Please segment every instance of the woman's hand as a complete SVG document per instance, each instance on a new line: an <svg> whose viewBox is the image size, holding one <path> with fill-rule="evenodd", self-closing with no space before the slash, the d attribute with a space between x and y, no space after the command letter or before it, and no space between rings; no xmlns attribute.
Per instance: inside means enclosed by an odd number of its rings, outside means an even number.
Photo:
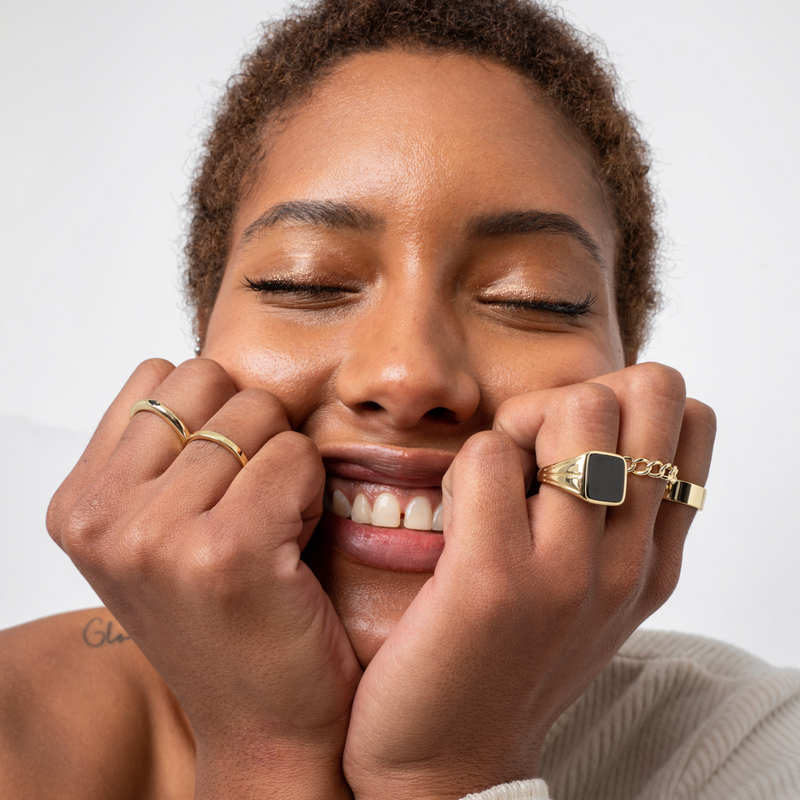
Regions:
<svg viewBox="0 0 800 800"><path fill-rule="evenodd" d="M300 556L321 514L325 474L317 447L306 437L291 431L283 408L270 392L252 389L237 393L227 373L217 363L197 358L176 368L164 361L147 361L136 370L101 422L82 459L53 498L48 514L49 530L172 689L191 722L197 743L197 797L337 798L350 795L341 773L341 760L351 703L361 672L345 632L327 596ZM155 398L179 415L191 431L210 428L232 439L250 459L245 468L225 448L207 441L190 442L183 451L174 429L153 413L140 413L129 421L130 406L141 398Z"/></svg>
<svg viewBox="0 0 800 800"><path fill-rule="evenodd" d="M673 370L646 363L581 384L526 394L503 403L496 416L494 430L472 436L460 451L444 480L445 549L436 570L365 671L355 698L345 750L345 774L357 800L398 797L453 798L503 782L535 776L538 756L546 733L560 713L583 692L638 625L667 599L678 581L684 539L694 514L691 508L660 500L666 485L660 480L629 476L627 498L621 507L594 506L545 484L534 497L524 497L536 469L593 449L676 463L681 478L703 485L707 478L715 430L714 412L686 396L682 377Z"/></svg>

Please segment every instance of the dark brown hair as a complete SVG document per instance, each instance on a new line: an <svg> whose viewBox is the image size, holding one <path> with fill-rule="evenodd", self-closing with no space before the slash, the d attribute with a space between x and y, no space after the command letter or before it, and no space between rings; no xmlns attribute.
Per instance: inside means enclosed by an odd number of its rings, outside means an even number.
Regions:
<svg viewBox="0 0 800 800"><path fill-rule="evenodd" d="M201 341L223 276L236 208L265 153L267 127L280 113L308 96L314 85L346 57L396 46L408 46L475 55L497 61L530 78L572 128L592 156L617 226L616 301L627 362L634 362L659 302L656 269L658 239L653 192L648 177L650 152L636 130L635 121L621 104L614 70L597 54L587 38L573 28L555 11L526 0L320 0L304 8L295 8L282 20L266 25L259 46L242 60L240 71L230 79L206 138L189 196L190 224L185 248L187 297L195 312L197 338Z"/></svg>

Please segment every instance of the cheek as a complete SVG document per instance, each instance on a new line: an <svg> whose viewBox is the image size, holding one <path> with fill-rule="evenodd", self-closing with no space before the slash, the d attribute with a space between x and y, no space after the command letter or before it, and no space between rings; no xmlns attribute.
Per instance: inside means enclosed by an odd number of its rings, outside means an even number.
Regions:
<svg viewBox="0 0 800 800"><path fill-rule="evenodd" d="M249 388L260 388L271 392L279 399L286 410L290 423L294 429L300 429L310 414L324 402L330 376L335 374L336 366L331 349L307 342L294 331L285 335L266 330L265 326L251 323L210 327L204 355L220 363L231 377L238 390Z"/></svg>
<svg viewBox="0 0 800 800"><path fill-rule="evenodd" d="M512 397L534 391L578 383L624 368L621 344L617 348L609 346L608 341L598 344L565 336L557 346L539 346L535 344L507 349L482 359L481 368L484 399L495 408Z"/></svg>

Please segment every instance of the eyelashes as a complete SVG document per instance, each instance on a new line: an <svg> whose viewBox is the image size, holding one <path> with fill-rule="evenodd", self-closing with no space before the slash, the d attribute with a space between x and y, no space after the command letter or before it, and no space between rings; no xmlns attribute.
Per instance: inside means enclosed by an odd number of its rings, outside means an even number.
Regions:
<svg viewBox="0 0 800 800"><path fill-rule="evenodd" d="M598 297L590 292L584 299L578 302L572 302L566 299L546 298L531 300L524 300L512 299L508 300L496 299L488 300L483 302L494 305L498 305L510 310L531 311L558 314L573 318L585 315L590 312Z"/></svg>
<svg viewBox="0 0 800 800"><path fill-rule="evenodd" d="M300 305L304 303L311 307L322 307L326 302L331 303L359 293L357 288L297 281L283 278L265 279L253 279L245 276L241 284L248 289L262 295L274 295L278 297L294 298ZM571 319L576 319L590 313L598 296L590 292L582 300L575 302L564 298L552 297L545 297L533 299L505 298L491 298L479 299L480 304L509 313L517 312L522 315L529 313Z"/></svg>
<svg viewBox="0 0 800 800"><path fill-rule="evenodd" d="M266 294L270 293L292 295L307 298L320 298L355 293L355 290L338 286L333 286L309 283L302 283L285 279L257 280L245 277L242 282L245 287L253 291Z"/></svg>

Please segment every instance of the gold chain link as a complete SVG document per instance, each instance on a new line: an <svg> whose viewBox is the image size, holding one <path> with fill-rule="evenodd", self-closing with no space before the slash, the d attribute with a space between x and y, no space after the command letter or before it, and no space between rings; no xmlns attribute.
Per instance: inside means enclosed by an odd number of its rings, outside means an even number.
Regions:
<svg viewBox="0 0 800 800"><path fill-rule="evenodd" d="M678 468L670 463L664 463L658 460L650 461L644 458L639 458L623 457L627 463L628 461L627 472L635 475L661 479L671 485L677 482ZM640 465L645 465L643 468L637 469Z"/></svg>

